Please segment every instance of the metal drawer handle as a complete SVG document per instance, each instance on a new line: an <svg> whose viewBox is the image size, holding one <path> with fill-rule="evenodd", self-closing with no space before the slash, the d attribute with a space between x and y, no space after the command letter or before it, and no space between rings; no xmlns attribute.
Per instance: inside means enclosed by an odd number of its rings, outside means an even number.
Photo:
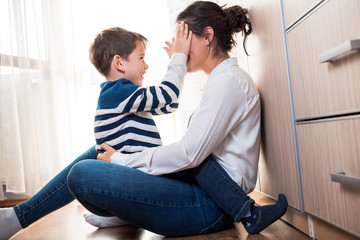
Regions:
<svg viewBox="0 0 360 240"><path fill-rule="evenodd" d="M336 182L347 185L354 187L360 188L360 178L359 178L348 176L345 175L345 172L334 172L336 173L331 173L331 178L333 182Z"/></svg>
<svg viewBox="0 0 360 240"><path fill-rule="evenodd" d="M332 62L334 58L353 50L357 50L360 49L360 39L353 39L355 40L350 40L343 43L319 55L319 62L321 63L328 62Z"/></svg>

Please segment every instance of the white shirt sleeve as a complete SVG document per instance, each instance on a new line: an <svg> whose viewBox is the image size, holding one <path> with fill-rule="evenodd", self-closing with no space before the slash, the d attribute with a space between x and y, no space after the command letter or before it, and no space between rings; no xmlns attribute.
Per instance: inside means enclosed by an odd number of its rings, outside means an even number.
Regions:
<svg viewBox="0 0 360 240"><path fill-rule="evenodd" d="M138 169L151 175L161 175L196 167L221 144L234 126L242 117L246 116L247 110L246 95L242 90L240 82L235 79L230 75L224 74L219 74L207 84L198 109L192 118L190 125L183 138L178 142L169 145L146 149L140 153L128 154L115 153L111 158L111 162Z"/></svg>

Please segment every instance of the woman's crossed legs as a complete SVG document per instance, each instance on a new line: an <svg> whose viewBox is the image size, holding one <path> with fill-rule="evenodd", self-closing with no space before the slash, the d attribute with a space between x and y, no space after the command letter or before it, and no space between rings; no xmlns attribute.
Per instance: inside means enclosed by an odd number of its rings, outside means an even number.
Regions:
<svg viewBox="0 0 360 240"><path fill-rule="evenodd" d="M167 236L182 236L213 232L226 229L232 226L233 221L220 210L196 184L175 179L168 176L152 176L137 170L110 163L95 160L97 153L92 147L80 156L72 163L55 177L33 197L21 204L13 207L23 229L47 214L52 212L74 200L74 195L89 211L102 216L116 216L136 226ZM11 233L0 233L10 236L18 230Z"/></svg>
<svg viewBox="0 0 360 240"><path fill-rule="evenodd" d="M82 161L73 166L68 176L68 186L73 195L90 211L101 216L116 216L131 224L165 236L183 236L214 232L226 229L232 226L233 221L220 210L196 184L180 180L166 176L152 176L135 169L100 161Z"/></svg>

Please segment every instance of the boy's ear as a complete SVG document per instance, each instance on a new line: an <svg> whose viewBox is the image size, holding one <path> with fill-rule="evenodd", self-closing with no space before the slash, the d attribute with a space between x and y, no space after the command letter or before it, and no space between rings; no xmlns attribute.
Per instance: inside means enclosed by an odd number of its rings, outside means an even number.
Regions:
<svg viewBox="0 0 360 240"><path fill-rule="evenodd" d="M119 56L120 55L116 55L113 57L112 64L115 68L116 69L122 72L125 72L124 63L124 59Z"/></svg>

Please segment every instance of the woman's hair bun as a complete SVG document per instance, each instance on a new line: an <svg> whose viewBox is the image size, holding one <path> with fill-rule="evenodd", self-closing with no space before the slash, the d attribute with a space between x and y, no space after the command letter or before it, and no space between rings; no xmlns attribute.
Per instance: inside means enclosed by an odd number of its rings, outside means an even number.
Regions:
<svg viewBox="0 0 360 240"><path fill-rule="evenodd" d="M230 29L234 32L233 33L243 32L244 35L247 36L251 33L252 29L251 23L248 15L248 11L246 8L242 8L241 6L236 5L227 8L223 8L223 10L225 14L229 24Z"/></svg>
<svg viewBox="0 0 360 240"><path fill-rule="evenodd" d="M226 8L223 7L223 10L226 16L231 33L232 34L242 32L244 37L243 42L243 47L246 54L249 55L246 49L245 45L248 35L250 35L252 31L252 27L251 22L249 18L248 11L246 8L242 8L241 6L236 5Z"/></svg>

